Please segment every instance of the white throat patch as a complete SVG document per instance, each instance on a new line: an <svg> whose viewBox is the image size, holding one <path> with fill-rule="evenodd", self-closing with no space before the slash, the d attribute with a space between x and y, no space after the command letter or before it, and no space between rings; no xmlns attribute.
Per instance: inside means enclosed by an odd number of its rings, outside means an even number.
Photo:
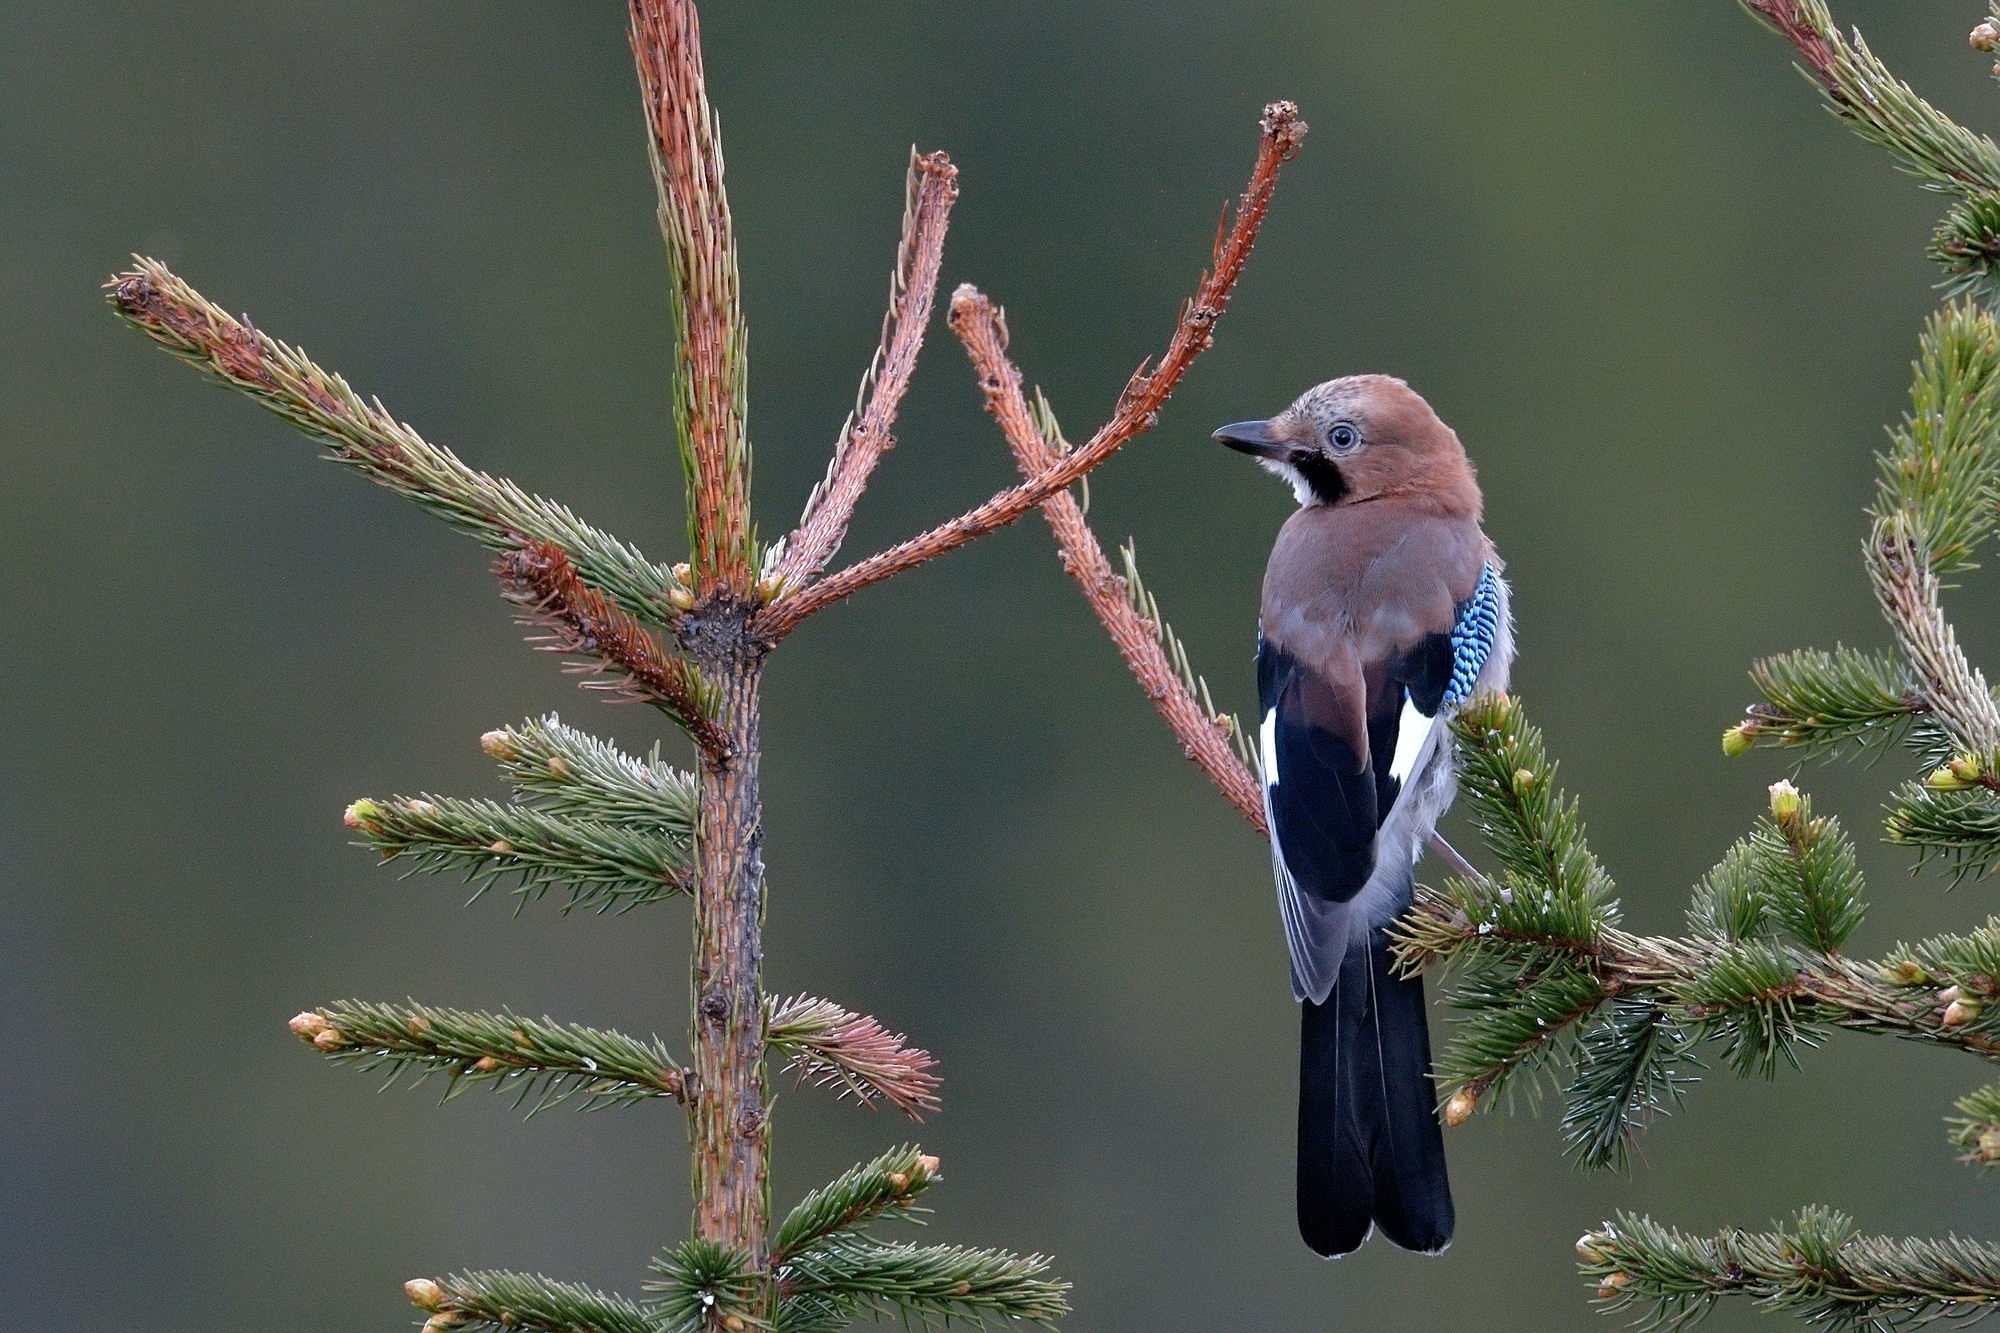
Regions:
<svg viewBox="0 0 2000 1333"><path fill-rule="evenodd" d="M1302 474L1290 463L1279 460L1260 458L1256 462L1263 468L1287 482L1294 491L1298 503L1302 508L1322 503Z"/></svg>

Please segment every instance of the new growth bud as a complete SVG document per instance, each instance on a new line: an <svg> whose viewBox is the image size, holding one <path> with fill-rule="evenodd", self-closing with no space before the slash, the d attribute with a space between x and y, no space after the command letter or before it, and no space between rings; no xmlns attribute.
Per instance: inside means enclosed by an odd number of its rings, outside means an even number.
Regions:
<svg viewBox="0 0 2000 1333"><path fill-rule="evenodd" d="M1454 1093L1447 1101L1443 1114L1443 1122L1446 1128L1455 1128L1466 1122L1472 1116L1477 1104L1477 1096L1468 1089L1462 1088Z"/></svg>
<svg viewBox="0 0 2000 1333"><path fill-rule="evenodd" d="M1881 968L1879 974L1884 981L1892 985L1903 986L1912 986L1925 984L1931 979L1922 966L1912 959L1905 958L1896 961Z"/></svg>
<svg viewBox="0 0 2000 1333"><path fill-rule="evenodd" d="M941 1165L940 1158L934 1155L920 1155L918 1163L922 1170L925 1179L938 1179Z"/></svg>
<svg viewBox="0 0 2000 1333"><path fill-rule="evenodd" d="M498 760L509 760L515 755L512 736L506 730L492 730L482 734L480 738L480 746L487 755Z"/></svg>
<svg viewBox="0 0 2000 1333"><path fill-rule="evenodd" d="M1575 1248L1580 1259L1585 1263L1596 1264L1605 1262L1609 1256L1603 1245L1611 1238L1607 1235L1595 1232L1586 1232L1577 1240Z"/></svg>
<svg viewBox="0 0 2000 1333"><path fill-rule="evenodd" d="M442 1308L444 1301L444 1293L437 1283L427 1278L417 1278L404 1283L404 1289L412 1304L421 1309L429 1311L437 1311Z"/></svg>
<svg viewBox="0 0 2000 1333"><path fill-rule="evenodd" d="M336 1028L325 1027L314 1035L311 1039L313 1046L328 1053L340 1049L347 1045L345 1035Z"/></svg>
<svg viewBox="0 0 2000 1333"><path fill-rule="evenodd" d="M1949 1027L1962 1026L1976 1019L1982 1011L1982 1005L1975 1000L1962 998L1951 1001L1945 1009L1941 1019L1943 1025Z"/></svg>
<svg viewBox="0 0 2000 1333"><path fill-rule="evenodd" d="M2000 27L1990 20L1985 20L1976 25L1969 34L1969 44L1973 49L1983 52L1992 52L2000 43Z"/></svg>
<svg viewBox="0 0 2000 1333"><path fill-rule="evenodd" d="M1949 791L1962 790L1978 784L1982 776L1982 770L1978 760L1969 755L1960 755L1933 771L1926 779L1926 785L1933 790Z"/></svg>
<svg viewBox="0 0 2000 1333"><path fill-rule="evenodd" d="M433 817L438 813L438 809L434 803L423 799L412 799L405 803L406 810L412 815L425 818Z"/></svg>
<svg viewBox="0 0 2000 1333"><path fill-rule="evenodd" d="M1771 812L1774 818L1781 823L1787 822L1798 815L1802 807L1802 796L1789 780L1781 780L1770 786L1769 791Z"/></svg>
<svg viewBox="0 0 2000 1333"><path fill-rule="evenodd" d="M1524 768L1517 768L1512 775L1512 784L1515 791L1520 794L1526 794L1535 784L1537 778L1531 770Z"/></svg>
<svg viewBox="0 0 2000 1333"><path fill-rule="evenodd" d="M354 802L344 811L343 824L350 829L361 830L372 827L383 812L383 807L371 800L363 799Z"/></svg>
<svg viewBox="0 0 2000 1333"><path fill-rule="evenodd" d="M297 1036L310 1042L329 1027L327 1020L315 1011L302 1012L291 1019L288 1024L289 1029Z"/></svg>
<svg viewBox="0 0 2000 1333"><path fill-rule="evenodd" d="M1621 1271L1614 1271L1603 1278L1597 1290L1598 1300L1608 1300L1615 1296L1632 1281L1631 1276Z"/></svg>
<svg viewBox="0 0 2000 1333"><path fill-rule="evenodd" d="M1722 748L1727 757L1738 757L1750 751L1754 744L1754 733L1750 724L1744 723L1733 726L1724 732L1722 738Z"/></svg>

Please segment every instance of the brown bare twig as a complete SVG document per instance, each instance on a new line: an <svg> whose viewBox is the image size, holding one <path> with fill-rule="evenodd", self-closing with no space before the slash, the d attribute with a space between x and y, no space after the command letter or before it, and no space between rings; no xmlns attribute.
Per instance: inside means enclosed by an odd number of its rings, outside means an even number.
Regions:
<svg viewBox="0 0 2000 1333"><path fill-rule="evenodd" d="M1266 824L1260 783L1232 750L1228 726L1211 718L1185 684L1160 643L1157 627L1138 613L1072 493L1065 488L1044 500L1040 506L1059 544L1063 566L1076 582L1149 699L1178 739L1187 757L1195 762L1233 807L1263 833ZM1062 457L1044 438L1024 398L1020 372L1006 355L1007 335L1002 314L987 297L967 283L954 291L947 320L963 344L978 374L987 410L998 421L1023 475L1031 479L1057 466Z"/></svg>
<svg viewBox="0 0 2000 1333"><path fill-rule="evenodd" d="M689 0L630 0L630 34L649 130L648 141L658 195L659 221L669 251L677 342L675 412L689 478L689 512L695 592L701 597L721 586L746 597L754 580L750 533L748 447L744 432L745 342L733 230L723 183L723 158L705 88L697 14Z"/></svg>
<svg viewBox="0 0 2000 1333"><path fill-rule="evenodd" d="M1210 270L1204 274L1193 299L1185 304L1167 349L1156 366L1144 361L1128 382L1109 421L1088 442L1034 478L996 495L975 509L774 602L755 617L752 629L768 642L780 640L809 615L856 592L1010 524L1105 461L1123 445L1156 424L1158 412L1196 357L1213 342L1213 330L1245 265L1272 197L1281 165L1295 154L1308 128L1291 102L1274 102L1265 109L1258 157L1249 184L1226 225L1219 228Z"/></svg>
<svg viewBox="0 0 2000 1333"><path fill-rule="evenodd" d="M957 170L945 153L913 154L909 172L906 212L880 344L862 380L855 411L844 424L824 481L813 492L774 574L780 587L817 577L841 545L856 506L880 457L895 444L892 432L899 407L914 370L932 312L951 207L958 195Z"/></svg>
<svg viewBox="0 0 2000 1333"><path fill-rule="evenodd" d="M493 565L508 600L520 608L519 622L545 631L537 647L576 657L572 670L609 675L610 679L590 684L622 701L650 703L672 716L704 752L720 758L729 755L729 742L713 718L710 694L692 664L667 652L659 640L602 594L585 583L561 548L547 542L525 540L521 549L501 555Z"/></svg>

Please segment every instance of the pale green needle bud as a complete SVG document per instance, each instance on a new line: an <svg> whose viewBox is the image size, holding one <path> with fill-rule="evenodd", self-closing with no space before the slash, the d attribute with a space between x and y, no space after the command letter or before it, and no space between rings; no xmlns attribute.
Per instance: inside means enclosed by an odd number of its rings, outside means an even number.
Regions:
<svg viewBox="0 0 2000 1333"><path fill-rule="evenodd" d="M344 811L343 822L347 828L359 830L370 828L384 812L382 806L372 800L362 799L354 802Z"/></svg>
<svg viewBox="0 0 2000 1333"><path fill-rule="evenodd" d="M1724 731L1722 738L1722 748L1727 757L1738 757L1750 751L1754 744L1754 735L1749 724L1739 724Z"/></svg>
<svg viewBox="0 0 2000 1333"><path fill-rule="evenodd" d="M1791 820L1800 813L1804 799L1790 780L1780 780L1769 787L1770 806L1773 817L1781 823Z"/></svg>
<svg viewBox="0 0 2000 1333"><path fill-rule="evenodd" d="M1915 960L1906 958L1896 961L1881 968L1879 974L1884 981L1890 984L1900 986L1912 986L1926 984L1930 979L1927 973Z"/></svg>

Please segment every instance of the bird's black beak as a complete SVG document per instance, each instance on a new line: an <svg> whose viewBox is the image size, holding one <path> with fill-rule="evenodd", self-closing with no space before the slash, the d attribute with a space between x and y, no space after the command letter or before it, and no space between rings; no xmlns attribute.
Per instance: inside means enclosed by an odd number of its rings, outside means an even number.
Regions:
<svg viewBox="0 0 2000 1333"><path fill-rule="evenodd" d="M1292 447L1286 442L1273 436L1270 431L1270 422L1266 420L1250 420L1223 426L1213 433L1213 438L1236 450L1261 458L1279 460L1287 459Z"/></svg>

